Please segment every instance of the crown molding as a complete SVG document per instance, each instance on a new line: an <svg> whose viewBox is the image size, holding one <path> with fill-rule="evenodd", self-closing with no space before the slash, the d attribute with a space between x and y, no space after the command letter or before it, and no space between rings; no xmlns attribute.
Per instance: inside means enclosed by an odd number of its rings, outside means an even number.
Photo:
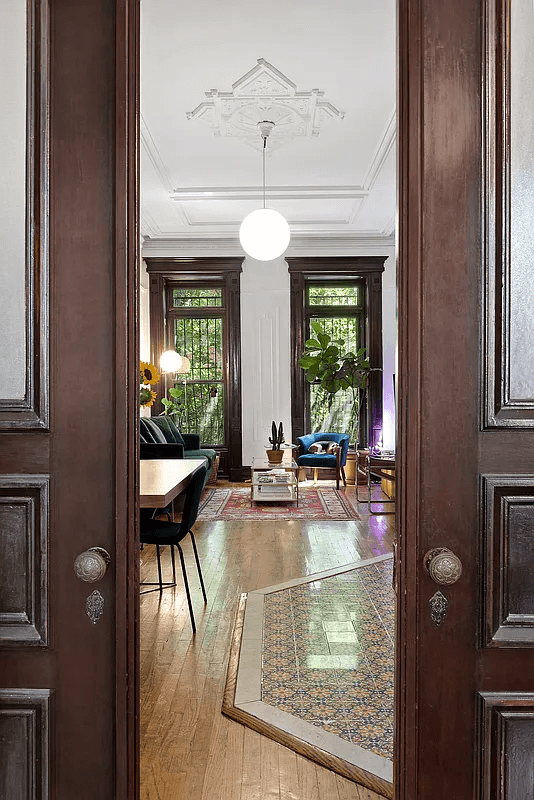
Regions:
<svg viewBox="0 0 534 800"><path fill-rule="evenodd" d="M167 193L172 193L173 189L171 178L154 140L142 114L141 113L140 124L140 139L142 147L152 164L160 180L162 185Z"/></svg>
<svg viewBox="0 0 534 800"><path fill-rule="evenodd" d="M362 199L368 197L369 191L360 186L326 186L269 186L267 193L267 199L299 200L314 199ZM252 186L250 187L197 187L177 189L170 193L170 199L180 202L206 200L212 201L243 200L263 200L263 186Z"/></svg>
<svg viewBox="0 0 534 800"><path fill-rule="evenodd" d="M294 234L285 256L292 257L312 255L333 255L384 254L384 251L391 251L395 246L395 236L372 236L334 235L330 236L318 235L302 235ZM145 239L142 246L142 257L179 257L233 256L246 258L237 238L214 236L211 238L199 237Z"/></svg>
<svg viewBox="0 0 534 800"><path fill-rule="evenodd" d="M370 165L364 184L364 188L368 193L372 189L396 140L396 108L394 108L381 138Z"/></svg>

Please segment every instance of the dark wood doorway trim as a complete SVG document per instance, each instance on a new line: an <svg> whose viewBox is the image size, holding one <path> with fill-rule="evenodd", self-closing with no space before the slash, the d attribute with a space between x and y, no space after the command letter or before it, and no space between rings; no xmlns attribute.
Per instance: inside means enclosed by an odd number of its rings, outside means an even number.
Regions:
<svg viewBox="0 0 534 800"><path fill-rule="evenodd" d="M382 368L383 363L382 326L382 275L387 256L353 256L349 257L313 257L287 258L290 280L291 352L290 364L291 374L291 416L293 441L306 433L307 396L304 372L298 365L298 361L303 352L306 335L305 302L306 281L311 278L328 280L335 276L344 279L359 278L365 282L366 309L366 346L371 366ZM381 438L382 426L382 371L375 371L370 376L367 407L362 410L362 425L367 434L366 445L370 440L373 444Z"/></svg>
<svg viewBox="0 0 534 800"><path fill-rule="evenodd" d="M229 476L231 481L239 481L243 479L242 452L241 330L240 297L240 280L243 258L145 258L149 280L151 360L157 365L161 354L167 347L165 332L165 296L166 284L178 280L216 281L224 287L226 324L224 328L225 346L228 361L225 366L227 396L225 406L226 447L217 448L221 457L220 472ZM152 409L153 414L158 414L163 410L160 400L164 391L163 381L153 387L159 395Z"/></svg>
<svg viewBox="0 0 534 800"><path fill-rule="evenodd" d="M115 600L115 669L116 675L115 698L115 798L122 800L138 800L140 793L140 680L139 675L140 653L139 535L138 525L139 510L139 298L140 270L138 221L140 213L139 199L140 80L140 0L117 0L115 7L115 141L114 232L115 265L114 286L116 318L115 339L115 539L116 543Z"/></svg>

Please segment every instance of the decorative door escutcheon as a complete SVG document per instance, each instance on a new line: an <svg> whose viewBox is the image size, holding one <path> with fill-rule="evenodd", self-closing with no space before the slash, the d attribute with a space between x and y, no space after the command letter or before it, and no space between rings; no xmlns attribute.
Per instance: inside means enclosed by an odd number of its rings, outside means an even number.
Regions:
<svg viewBox="0 0 534 800"><path fill-rule="evenodd" d="M74 571L77 578L84 582L93 583L102 580L111 561L111 557L107 551L100 547L93 547L78 555L74 563Z"/></svg>
<svg viewBox="0 0 534 800"><path fill-rule="evenodd" d="M427 552L423 560L424 565L433 581L440 585L448 586L455 583L460 577L462 573L462 565L460 560L453 552L446 548L436 548Z"/></svg>

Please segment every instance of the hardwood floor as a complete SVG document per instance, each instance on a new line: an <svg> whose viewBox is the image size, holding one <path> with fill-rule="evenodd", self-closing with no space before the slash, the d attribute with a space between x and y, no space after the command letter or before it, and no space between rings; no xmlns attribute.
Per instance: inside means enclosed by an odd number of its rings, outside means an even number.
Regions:
<svg viewBox="0 0 534 800"><path fill-rule="evenodd" d="M141 596L141 796L143 800L378 800L378 795L324 769L267 738L221 715L221 708L229 648L240 593L392 551L394 522L391 516L368 517L361 504L361 521L198 522L194 528L209 601L204 608L189 538L183 543L198 633L193 637L180 573L177 587ZM156 575L155 549L146 546L142 553L141 580L154 580ZM170 557L164 549L162 558L166 578L170 573Z"/></svg>

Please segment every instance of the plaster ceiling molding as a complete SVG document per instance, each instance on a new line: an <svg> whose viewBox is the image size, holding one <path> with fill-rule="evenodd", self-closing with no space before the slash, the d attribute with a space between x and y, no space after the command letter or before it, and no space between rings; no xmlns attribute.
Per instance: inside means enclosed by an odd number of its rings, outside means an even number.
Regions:
<svg viewBox="0 0 534 800"><path fill-rule="evenodd" d="M384 236L369 233L365 235L337 234L316 234L310 232L306 234L295 234L284 257L327 255L339 255L337 256L383 254L386 249L394 253L395 243L395 236ZM153 239L146 237L143 242L142 257L197 257L229 255L245 257L238 241L233 237L223 237L219 234L214 233L207 235L190 237Z"/></svg>
<svg viewBox="0 0 534 800"><path fill-rule="evenodd" d="M258 131L258 122L269 120L276 124L268 140L268 149L272 152L298 137L310 138L318 136L323 126L333 118L343 119L345 114L324 99L324 92L316 89L306 92L299 92L295 83L264 59L258 59L257 65L233 84L231 93L213 89L204 93L208 99L202 102L191 112L187 112L187 119L200 119L213 130L215 136L235 138L260 151L264 146Z"/></svg>

